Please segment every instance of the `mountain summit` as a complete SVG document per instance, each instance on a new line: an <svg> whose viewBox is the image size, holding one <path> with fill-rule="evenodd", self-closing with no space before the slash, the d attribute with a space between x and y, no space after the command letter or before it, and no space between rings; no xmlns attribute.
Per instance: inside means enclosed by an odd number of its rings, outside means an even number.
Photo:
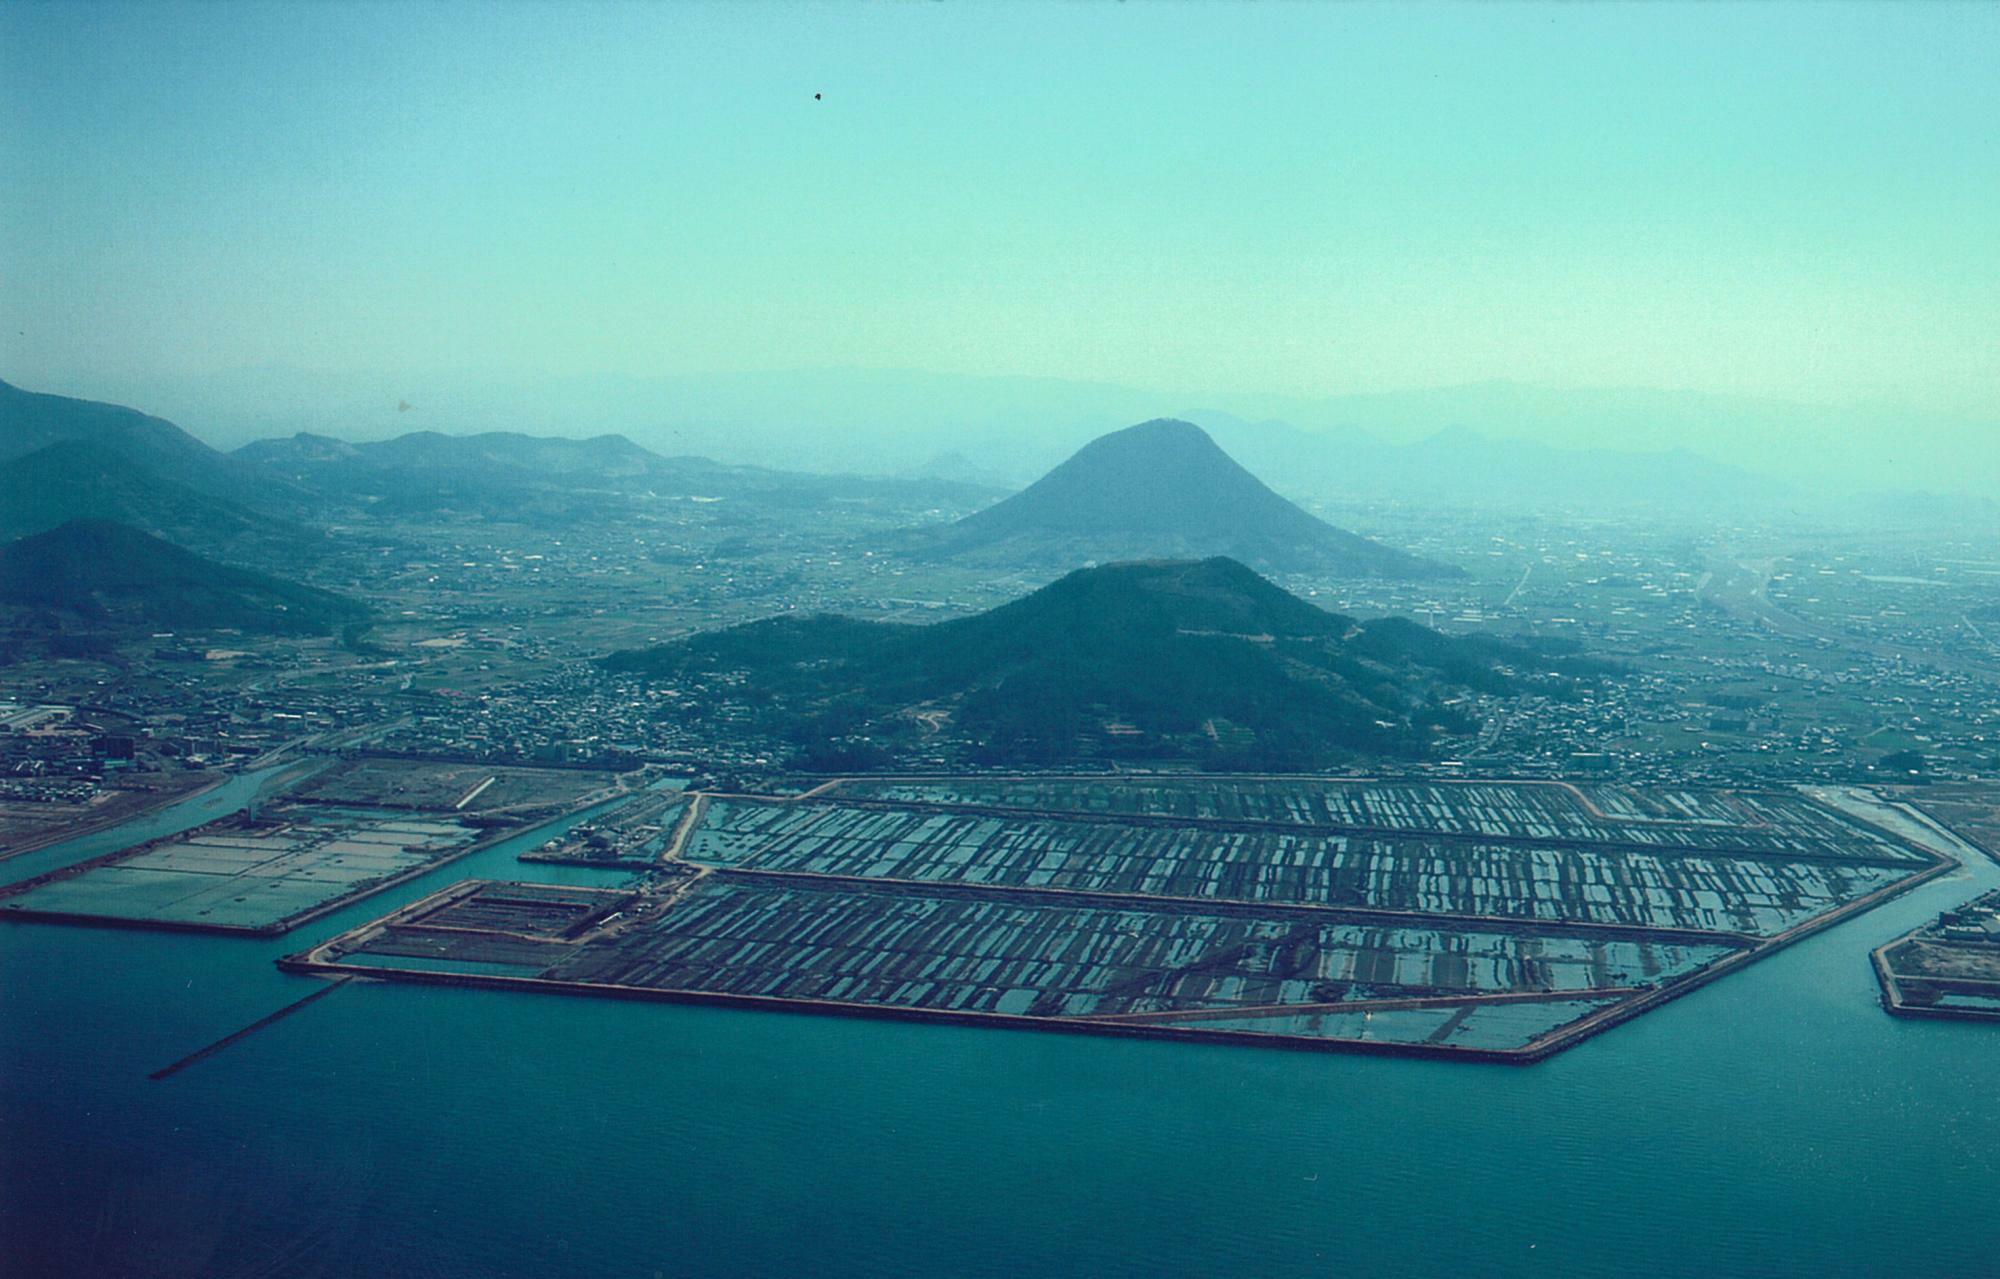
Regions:
<svg viewBox="0 0 2000 1279"><path fill-rule="evenodd" d="M1037 766L1108 757L1191 759L1229 767L1319 767L1358 757L1422 755L1444 734L1472 727L1460 699L1465 692L1501 693L1524 679L1557 690L1569 675L1596 673L1568 651L1537 650L1483 636L1449 636L1396 617L1364 621L1319 609L1227 558L1118 564L1078 570L1028 596L978 615L922 626L863 621L831 615L774 617L604 659L610 670L677 680L690 700L727 699L754 689L741 711L755 727L790 737L810 766L854 767L840 752L859 746L861 754L943 748L992 764Z"/></svg>
<svg viewBox="0 0 2000 1279"><path fill-rule="evenodd" d="M1157 419L1097 438L1024 491L959 521L936 535L935 550L949 556L990 562L1093 561L1229 556L1268 571L1314 571L1349 576L1419 579L1460 575L1458 569L1388 547L1325 523L1278 495L1224 452L1199 426L1181 420Z"/></svg>

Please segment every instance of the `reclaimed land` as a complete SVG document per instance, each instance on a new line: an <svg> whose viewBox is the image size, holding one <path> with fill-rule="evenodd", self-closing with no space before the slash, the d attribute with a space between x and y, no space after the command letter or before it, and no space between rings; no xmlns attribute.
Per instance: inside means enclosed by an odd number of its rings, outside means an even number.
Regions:
<svg viewBox="0 0 2000 1279"><path fill-rule="evenodd" d="M1875 950L1872 955L1885 1009L1895 1015L1914 1017L2000 1021L2000 891L1988 893Z"/></svg>
<svg viewBox="0 0 2000 1279"><path fill-rule="evenodd" d="M1640 792L1627 787L1310 778L1062 778L879 778L828 784L792 798L696 794L659 850L656 869L625 890L470 881L455 886L279 963L295 972L1003 1026L1520 1063L1542 1059L1951 868L1951 857L1797 792Z"/></svg>
<svg viewBox="0 0 2000 1279"><path fill-rule="evenodd" d="M575 809L615 793L621 784L618 776L610 771L502 766L480 763L360 755L343 760L293 790L292 798L298 802L474 815L538 817Z"/></svg>
<svg viewBox="0 0 2000 1279"><path fill-rule="evenodd" d="M453 821L322 813L273 805L255 817L237 813L182 833L101 855L0 889L0 918L221 934L276 935L481 849L509 834L499 830L481 839L475 828Z"/></svg>
<svg viewBox="0 0 2000 1279"><path fill-rule="evenodd" d="M513 837L523 820L556 818L597 805L622 792L635 780L614 774L369 759L323 772L318 764L287 779L296 794L183 832L112 851L0 889L0 919L234 935L277 935ZM495 791L507 810L492 808Z"/></svg>

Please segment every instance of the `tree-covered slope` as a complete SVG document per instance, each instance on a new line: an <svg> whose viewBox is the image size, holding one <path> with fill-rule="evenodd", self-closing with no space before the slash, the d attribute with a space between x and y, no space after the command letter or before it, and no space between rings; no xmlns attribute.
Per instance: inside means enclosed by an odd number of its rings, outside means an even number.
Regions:
<svg viewBox="0 0 2000 1279"><path fill-rule="evenodd" d="M133 528L110 521L77 521L0 547L0 603L18 609L67 615L107 628L143 626L167 629L231 629L272 634L325 634L366 616L367 610L357 602L323 590L216 563Z"/></svg>
<svg viewBox="0 0 2000 1279"><path fill-rule="evenodd" d="M1309 766L1361 755L1421 755L1440 735L1474 726L1457 704L1465 692L1503 692L1525 679L1561 684L1550 668L1575 662L1486 639L1450 637L1399 619L1365 622L1320 610L1225 557L1199 561L1130 563L1080 570L1016 602L973 617L926 626L872 623L831 616L773 618L606 659L609 669L680 680L694 691L741 699L757 708L765 728L781 730L805 747L829 738L894 743L942 732L995 762L1049 763L1105 754L1181 757L1258 766Z"/></svg>
<svg viewBox="0 0 2000 1279"><path fill-rule="evenodd" d="M0 542L43 532L75 520L107 520L127 525L208 553L225 548L254 548L262 559L305 548L321 539L317 533L150 471L110 443L68 438L0 464Z"/></svg>
<svg viewBox="0 0 2000 1279"><path fill-rule="evenodd" d="M202 494L254 507L269 508L286 500L285 486L274 484L271 477L207 445L175 424L128 407L30 391L0 381L0 463L21 458L62 442L83 442L119 456L143 471Z"/></svg>

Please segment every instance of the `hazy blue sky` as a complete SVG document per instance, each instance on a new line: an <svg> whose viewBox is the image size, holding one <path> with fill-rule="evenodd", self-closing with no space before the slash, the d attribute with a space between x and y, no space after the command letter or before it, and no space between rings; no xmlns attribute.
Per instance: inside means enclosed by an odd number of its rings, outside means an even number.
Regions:
<svg viewBox="0 0 2000 1279"><path fill-rule="evenodd" d="M838 6L51 6L0 5L0 377L55 389L263 365L340 370L660 374L784 367L899 367L1312 395L1509 378L1555 385L1647 386L1990 414L2000 395L2000 7L1884 7Z"/></svg>

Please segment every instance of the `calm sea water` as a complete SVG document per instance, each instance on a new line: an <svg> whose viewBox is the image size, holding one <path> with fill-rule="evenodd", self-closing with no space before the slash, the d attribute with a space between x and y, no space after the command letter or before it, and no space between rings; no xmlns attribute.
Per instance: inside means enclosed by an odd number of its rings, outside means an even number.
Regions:
<svg viewBox="0 0 2000 1279"><path fill-rule="evenodd" d="M1230 1275L1955 1276L2000 1274L2000 1027L1893 1020L1878 1009L1867 949L2000 879L1989 865L1938 882L1532 1069L1386 1060L406 987L351 986L164 1082L147 1074L318 987L274 971L271 960L464 876L553 877L512 861L542 830L272 941L22 924L0 925L0 1274L168 1276ZM616 882L615 873L564 871L563 882Z"/></svg>

